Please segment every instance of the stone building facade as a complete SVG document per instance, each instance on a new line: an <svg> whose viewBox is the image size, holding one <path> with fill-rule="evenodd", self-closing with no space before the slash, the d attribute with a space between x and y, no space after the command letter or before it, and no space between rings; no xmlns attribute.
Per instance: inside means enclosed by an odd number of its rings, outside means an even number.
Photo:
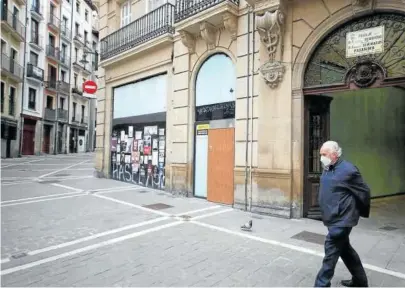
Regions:
<svg viewBox="0 0 405 288"><path fill-rule="evenodd" d="M164 168L165 190L173 193L196 197L196 180L198 190L204 181L208 182L204 198L255 212L288 217L317 217L316 193L321 172L314 167L320 143L328 138L329 104L327 94L337 91L356 91L367 88L404 86L405 72L399 66L391 67L388 60L380 60L395 52L396 65L405 65L405 58L396 52L405 38L395 27L404 27L405 3L401 0L279 0L217 1L186 1L166 2L151 9L156 2L147 0L123 2L102 0L100 4L100 38L101 52L97 111L96 170L100 177L115 177L137 184L143 176L152 175L154 168L148 168L135 179L125 175L133 172L114 167L112 157L120 132L114 131L116 108L115 100L119 98L117 88L158 75L165 75L165 102L160 111L165 126L164 139L158 132L155 136L165 140ZM215 100L198 110L199 74L214 55L225 55L233 65L235 80L230 89L231 94L221 94L230 106L214 106ZM325 58L320 63L316 51L325 41L332 41L330 46L349 50L347 33L382 26L386 29L382 36L373 30L376 38L394 39L390 45L383 47L373 44L376 51L350 58L338 53L347 67L342 67ZM305 80L314 61L319 64L318 86ZM344 77L338 81L322 72L334 65ZM203 140L208 160L199 158L198 136L209 135ZM157 161L154 157L153 152L144 155L134 169ZM199 125L199 111L213 117ZM154 119L134 118L131 123L141 122L152 123ZM327 37L335 32L342 38L335 42ZM128 129L121 140L130 138L137 139ZM214 62L212 66L225 73L232 73ZM317 119L322 127L315 131L313 119ZM218 96L206 95L200 99L213 99ZM200 175L201 167L208 171L205 176ZM360 44L367 40L356 34ZM219 108L222 116L212 116ZM224 129L222 133L215 134L214 129ZM132 94L136 106L137 92ZM315 106L324 112L315 113ZM132 117L143 117L141 112ZM127 164L134 160L128 157Z"/></svg>

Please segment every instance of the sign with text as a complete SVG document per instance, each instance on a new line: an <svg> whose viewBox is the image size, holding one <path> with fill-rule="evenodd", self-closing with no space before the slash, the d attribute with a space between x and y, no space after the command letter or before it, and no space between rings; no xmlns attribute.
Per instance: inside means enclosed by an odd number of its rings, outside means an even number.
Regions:
<svg viewBox="0 0 405 288"><path fill-rule="evenodd" d="M375 54L382 53L384 52L384 26L375 27L358 31L352 32L347 33L346 38L346 58L358 57L359 56Z"/></svg>
<svg viewBox="0 0 405 288"><path fill-rule="evenodd" d="M94 81L88 80L83 83L83 91L86 93L90 94L94 94L97 90L97 85Z"/></svg>

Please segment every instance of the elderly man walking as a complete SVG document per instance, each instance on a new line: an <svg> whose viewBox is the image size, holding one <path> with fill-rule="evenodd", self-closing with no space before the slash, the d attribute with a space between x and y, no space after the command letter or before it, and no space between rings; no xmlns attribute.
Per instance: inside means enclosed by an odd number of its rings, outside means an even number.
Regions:
<svg viewBox="0 0 405 288"><path fill-rule="evenodd" d="M321 147L320 152L322 165L324 170L320 179L319 198L319 202L323 223L327 227L328 231L325 242L325 255L323 260L322 267L317 275L314 287L330 287L335 268L340 256L353 277L351 280L342 280L341 285L348 287L368 287L368 282L367 277L359 256L350 244L349 237L352 228L357 225L360 217L368 218L370 211L370 189L363 181L362 177L357 167L341 158L342 151L337 142L331 141L327 141Z"/></svg>

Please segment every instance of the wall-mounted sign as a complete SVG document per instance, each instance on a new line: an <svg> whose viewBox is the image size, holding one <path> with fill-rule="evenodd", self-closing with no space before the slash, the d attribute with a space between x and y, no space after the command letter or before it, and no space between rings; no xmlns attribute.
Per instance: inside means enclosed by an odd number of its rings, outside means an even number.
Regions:
<svg viewBox="0 0 405 288"><path fill-rule="evenodd" d="M94 81L88 80L83 83L83 91L86 93L90 94L94 94L97 90L97 85Z"/></svg>
<svg viewBox="0 0 405 288"><path fill-rule="evenodd" d="M203 130L208 130L210 126L209 124L198 124L196 129L198 130L196 131Z"/></svg>
<svg viewBox="0 0 405 288"><path fill-rule="evenodd" d="M359 57L357 56L376 54L384 52L384 26L375 27L358 31L352 32L347 33L346 38L346 58Z"/></svg>

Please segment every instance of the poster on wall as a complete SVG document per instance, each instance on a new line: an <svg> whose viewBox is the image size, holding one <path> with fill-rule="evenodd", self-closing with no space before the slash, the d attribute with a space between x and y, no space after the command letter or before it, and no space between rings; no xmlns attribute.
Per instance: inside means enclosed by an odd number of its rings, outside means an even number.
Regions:
<svg viewBox="0 0 405 288"><path fill-rule="evenodd" d="M144 136L149 135L157 135L158 126L145 126L144 129Z"/></svg>
<svg viewBox="0 0 405 288"><path fill-rule="evenodd" d="M152 154L152 165L158 165L158 151L153 151Z"/></svg>
<svg viewBox="0 0 405 288"><path fill-rule="evenodd" d="M157 150L158 148L158 139L156 138L155 137L152 141L152 148L153 150Z"/></svg>
<svg viewBox="0 0 405 288"><path fill-rule="evenodd" d="M159 131L159 136L164 136L165 134L165 129L164 128L160 128Z"/></svg>
<svg viewBox="0 0 405 288"><path fill-rule="evenodd" d="M135 139L137 140L141 140L142 138L142 131L136 131L135 134Z"/></svg>
<svg viewBox="0 0 405 288"><path fill-rule="evenodd" d="M125 152L127 153L131 153L133 148L132 147L133 143L133 139L132 138L128 138L126 142L126 148Z"/></svg>
<svg viewBox="0 0 405 288"><path fill-rule="evenodd" d="M134 139L133 142L133 146L132 147L134 152L138 152L139 148L138 150L138 141Z"/></svg>
<svg viewBox="0 0 405 288"><path fill-rule="evenodd" d="M138 151L142 153L143 153L143 140L138 140Z"/></svg>
<svg viewBox="0 0 405 288"><path fill-rule="evenodd" d="M133 126L129 126L128 129L128 138L133 138Z"/></svg>
<svg viewBox="0 0 405 288"><path fill-rule="evenodd" d="M116 152L117 148L117 139L116 137L112 137L111 140L111 152Z"/></svg>
<svg viewBox="0 0 405 288"><path fill-rule="evenodd" d="M120 140L123 141L124 141L125 137L125 132L123 129L120 133Z"/></svg>
<svg viewBox="0 0 405 288"><path fill-rule="evenodd" d="M163 163L164 161L164 155L165 157L164 151L159 151L158 156L158 161L159 163Z"/></svg>
<svg viewBox="0 0 405 288"><path fill-rule="evenodd" d="M116 163L116 157L117 157L115 152L113 152L111 156L112 163Z"/></svg>
<svg viewBox="0 0 405 288"><path fill-rule="evenodd" d="M143 154L145 155L149 155L151 152L151 137L150 135L146 135L144 136L143 147Z"/></svg>

